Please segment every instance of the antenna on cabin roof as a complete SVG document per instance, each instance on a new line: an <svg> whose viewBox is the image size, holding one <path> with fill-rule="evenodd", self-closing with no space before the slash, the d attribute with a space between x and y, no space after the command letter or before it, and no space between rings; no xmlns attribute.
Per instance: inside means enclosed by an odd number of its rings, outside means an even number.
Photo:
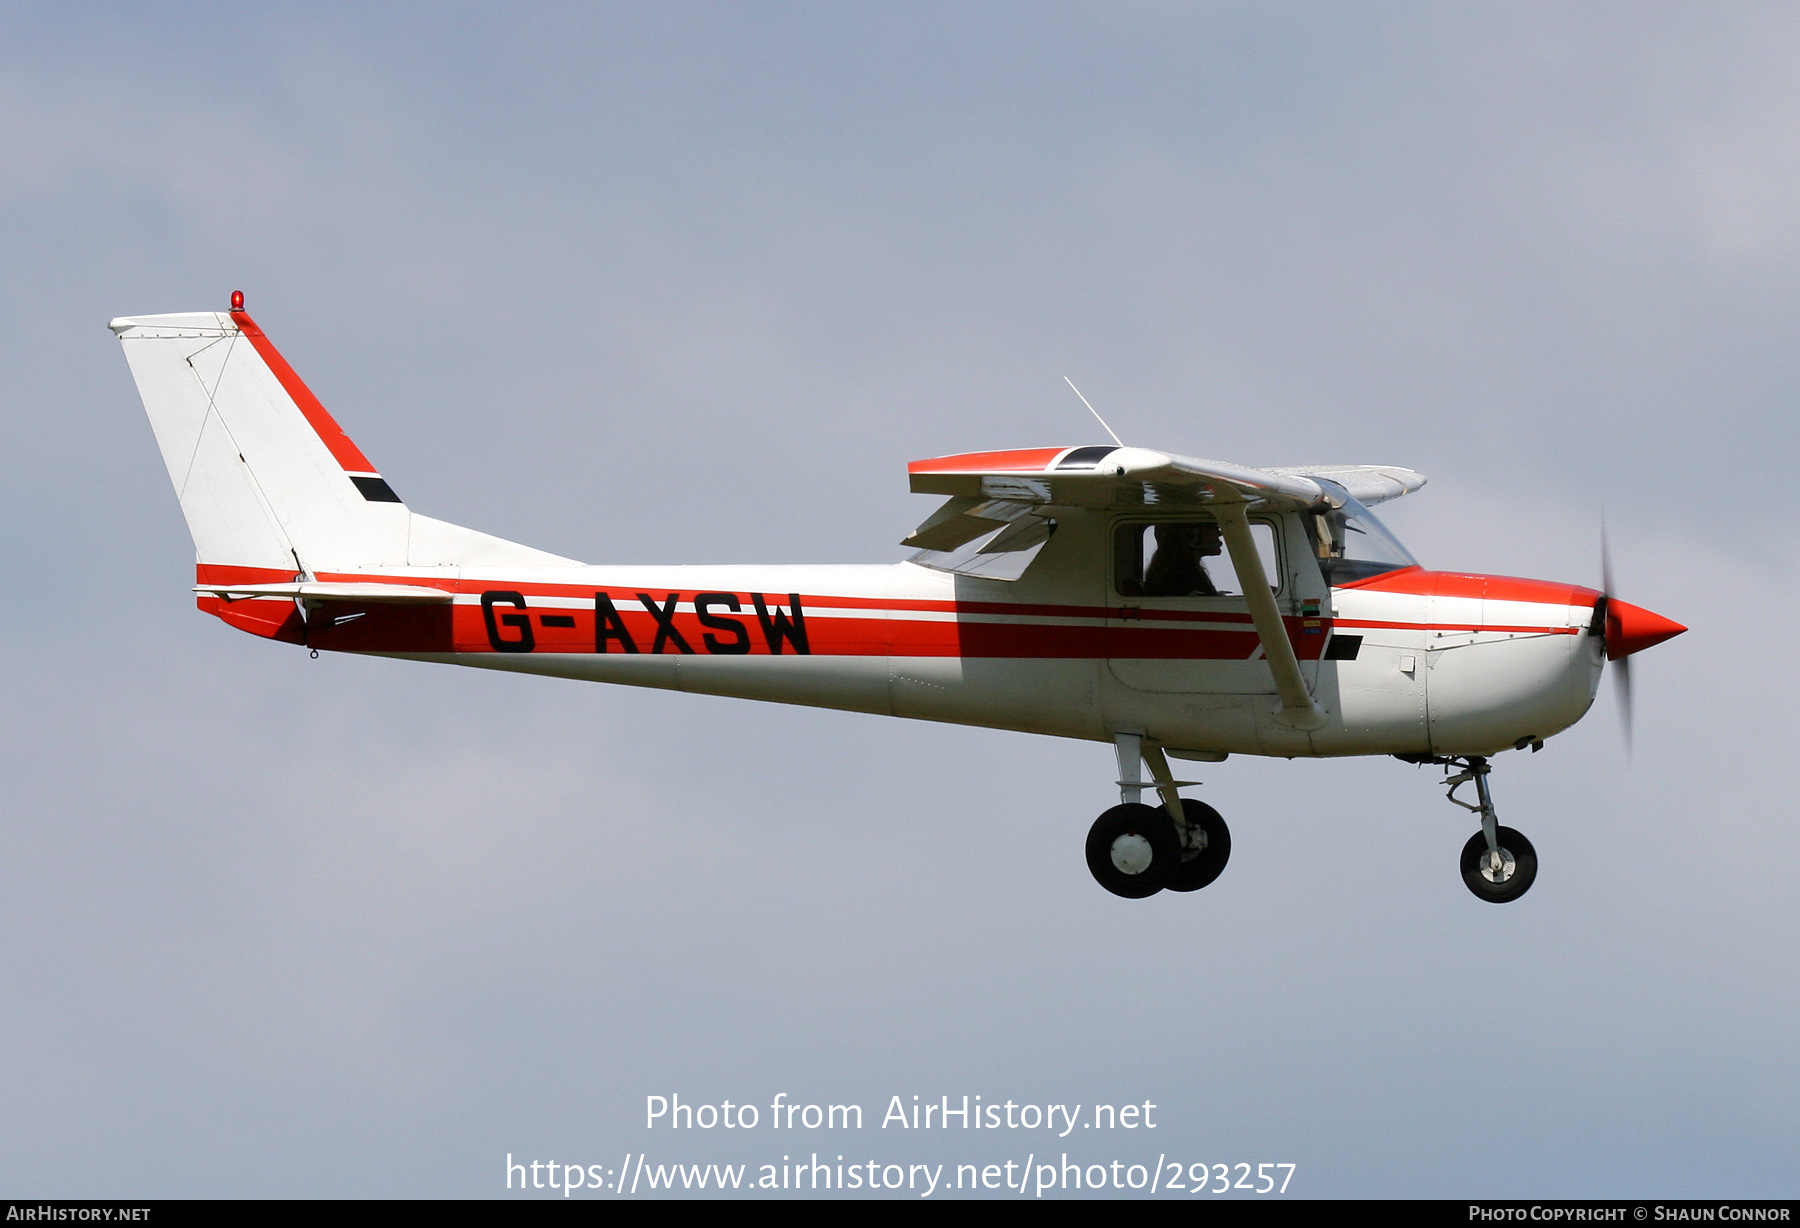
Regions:
<svg viewBox="0 0 1800 1228"><path fill-rule="evenodd" d="M1074 384L1070 378L1065 375L1065 380L1078 397L1112 438L1118 446L1125 447L1121 438L1117 435Z"/></svg>

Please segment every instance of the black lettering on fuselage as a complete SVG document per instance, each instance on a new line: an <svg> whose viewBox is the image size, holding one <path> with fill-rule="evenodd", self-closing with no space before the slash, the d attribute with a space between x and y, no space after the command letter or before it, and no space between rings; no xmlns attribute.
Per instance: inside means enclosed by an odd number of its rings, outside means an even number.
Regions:
<svg viewBox="0 0 1800 1228"><path fill-rule="evenodd" d="M713 612L716 606L737 613L743 604L735 593L709 592L696 594L692 599L696 618L701 626L710 629L700 637L709 655L740 655L752 652L751 634L745 621ZM780 655L786 644L796 655L811 655L800 595L790 592L785 610L779 604L772 607L762 594L750 594L769 654ZM654 621L657 629L648 653L694 654L696 650L675 622L681 593L667 592L660 601L648 593L639 592L635 598ZM621 651L635 654L641 651L611 597L604 592L595 592L595 652ZM499 620L509 626L526 616L510 615ZM519 595L502 593L498 599L509 600ZM493 620L490 613L490 639L494 639ZM507 650L520 650L514 641Z"/></svg>
<svg viewBox="0 0 1800 1228"><path fill-rule="evenodd" d="M596 628L595 633L595 653L608 653L610 640L619 640L622 652L636 654L639 650L610 596L602 592L595 592L594 600Z"/></svg>
<svg viewBox="0 0 1800 1228"><path fill-rule="evenodd" d="M697 620L705 627L718 631L730 632L733 638L727 642L709 632L701 636L708 653L730 655L750 653L751 645L748 630L741 621L709 612L709 606L723 606L736 613L742 607L736 595L720 592L697 593L693 600Z"/></svg>
<svg viewBox="0 0 1800 1228"><path fill-rule="evenodd" d="M494 609L495 604L507 604L523 610L527 607L524 596L519 591L490 590L482 592L481 601L483 618L490 645L496 652L531 652L535 646L535 639L528 614L522 613L496 616ZM508 639L501 637L500 628L501 624L519 630L518 639Z"/></svg>
<svg viewBox="0 0 1800 1228"><path fill-rule="evenodd" d="M810 653L799 594L790 592L791 621L788 614L778 607L772 611L766 605L762 594L753 594L752 598L770 654L778 655L782 652L781 644L785 640L791 643L796 654L805 655Z"/></svg>
<svg viewBox="0 0 1800 1228"><path fill-rule="evenodd" d="M667 594L665 602L659 605L646 593L637 593L637 599L656 621L657 628L650 653L657 654L662 652L665 641L672 642L680 653L690 654L694 651L673 623L675 611L679 601L679 592Z"/></svg>

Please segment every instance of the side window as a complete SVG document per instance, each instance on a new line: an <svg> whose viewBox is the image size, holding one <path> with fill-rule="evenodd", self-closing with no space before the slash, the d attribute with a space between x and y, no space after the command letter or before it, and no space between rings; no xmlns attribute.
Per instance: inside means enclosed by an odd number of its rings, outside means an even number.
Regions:
<svg viewBox="0 0 1800 1228"><path fill-rule="evenodd" d="M1136 597L1197 597L1234 596L1243 593L1243 586L1236 575L1218 525L1213 519L1183 519L1119 524L1114 535L1114 585L1118 595ZM1272 590L1280 591L1282 575L1273 525L1253 520L1250 529Z"/></svg>

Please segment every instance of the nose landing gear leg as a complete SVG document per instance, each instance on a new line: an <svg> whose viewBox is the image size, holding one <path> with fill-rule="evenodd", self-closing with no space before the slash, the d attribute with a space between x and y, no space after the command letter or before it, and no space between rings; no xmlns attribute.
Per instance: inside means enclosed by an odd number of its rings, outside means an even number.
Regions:
<svg viewBox="0 0 1800 1228"><path fill-rule="evenodd" d="M1463 771L1446 779L1448 801L1481 816L1482 829L1465 844L1460 861L1462 876L1470 891L1485 902L1508 903L1521 897L1533 883L1538 867L1534 848L1520 832L1498 824L1487 779L1491 769L1485 756L1470 756L1465 759L1443 758L1434 761L1449 766L1463 765ZM1473 780L1478 800L1472 804L1455 796L1458 789Z"/></svg>

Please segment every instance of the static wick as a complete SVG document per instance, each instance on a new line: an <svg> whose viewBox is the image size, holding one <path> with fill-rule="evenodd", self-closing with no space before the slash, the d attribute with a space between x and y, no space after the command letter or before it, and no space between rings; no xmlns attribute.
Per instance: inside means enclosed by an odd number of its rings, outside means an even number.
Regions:
<svg viewBox="0 0 1800 1228"><path fill-rule="evenodd" d="M1065 375L1065 380L1078 397L1112 438L1118 446L1125 447L1121 438L1116 434L1087 399L1073 383L1072 379Z"/></svg>

